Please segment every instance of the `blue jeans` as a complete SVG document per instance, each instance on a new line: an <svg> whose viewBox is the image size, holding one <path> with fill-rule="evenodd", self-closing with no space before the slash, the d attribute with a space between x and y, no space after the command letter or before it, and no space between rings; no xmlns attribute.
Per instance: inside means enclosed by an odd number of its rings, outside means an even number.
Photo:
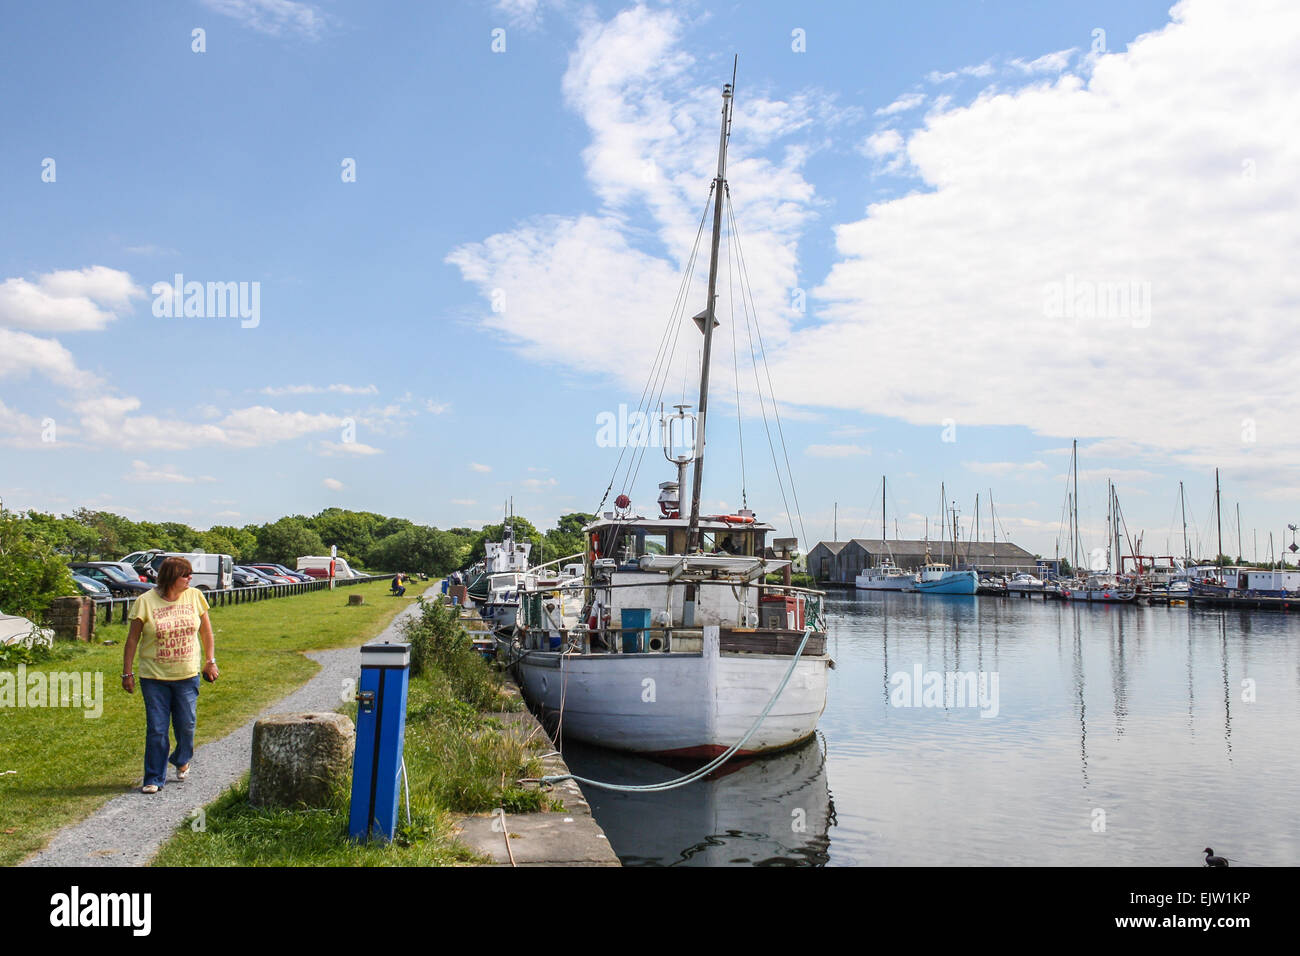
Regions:
<svg viewBox="0 0 1300 956"><path fill-rule="evenodd" d="M190 762L193 752L197 702L201 678L197 675L189 679L177 680L140 679L140 687L145 706L147 726L143 784L163 787L166 781L167 762L179 767ZM175 730L176 746L169 759L169 724Z"/></svg>

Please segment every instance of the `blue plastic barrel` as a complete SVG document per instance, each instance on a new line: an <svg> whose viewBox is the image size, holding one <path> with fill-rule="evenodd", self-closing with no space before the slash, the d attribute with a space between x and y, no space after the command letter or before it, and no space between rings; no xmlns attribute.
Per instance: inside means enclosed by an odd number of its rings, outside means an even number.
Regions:
<svg viewBox="0 0 1300 956"><path fill-rule="evenodd" d="M623 608L621 612L621 620L623 649L623 653L638 653L643 651L646 645L646 634L651 624L652 610L647 608Z"/></svg>

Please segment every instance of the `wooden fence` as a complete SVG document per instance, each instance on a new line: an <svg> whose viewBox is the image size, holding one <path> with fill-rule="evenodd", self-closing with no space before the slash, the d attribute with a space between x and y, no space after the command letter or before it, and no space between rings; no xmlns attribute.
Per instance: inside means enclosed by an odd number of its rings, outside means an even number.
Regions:
<svg viewBox="0 0 1300 956"><path fill-rule="evenodd" d="M329 588L329 579L319 579L307 582L253 586L202 591L210 607L218 607L290 596ZM100 599L96 601L96 616L106 623L112 623L115 616L123 623L127 622L130 607L137 598L122 598ZM390 573L352 578L334 578L334 584L338 587L392 579L396 573Z"/></svg>

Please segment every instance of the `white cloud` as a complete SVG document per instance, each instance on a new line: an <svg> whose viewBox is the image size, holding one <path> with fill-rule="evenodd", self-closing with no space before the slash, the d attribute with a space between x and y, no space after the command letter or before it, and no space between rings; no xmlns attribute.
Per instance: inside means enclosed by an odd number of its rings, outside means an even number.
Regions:
<svg viewBox="0 0 1300 956"><path fill-rule="evenodd" d="M344 486L342 482L336 479L327 477L322 480L323 486L330 490L337 491L343 490Z"/></svg>
<svg viewBox="0 0 1300 956"><path fill-rule="evenodd" d="M555 477L545 479L533 478L522 479L521 483L524 487L534 491L555 486L559 483Z"/></svg>
<svg viewBox="0 0 1300 956"><path fill-rule="evenodd" d="M862 149L865 155L876 157L884 157L893 155L901 151L905 145L902 135L895 129L885 129L869 135L863 144Z"/></svg>
<svg viewBox="0 0 1300 956"><path fill-rule="evenodd" d="M133 460L131 464L131 471L121 477L127 482L154 483L192 484L198 482L212 482L217 480L210 476L204 476L194 477L181 474L175 466L171 464L155 467L142 460Z"/></svg>
<svg viewBox="0 0 1300 956"><path fill-rule="evenodd" d="M468 465L470 469L476 472L483 473L487 473L493 471L490 465L472 462Z"/></svg>
<svg viewBox="0 0 1300 956"><path fill-rule="evenodd" d="M610 360L617 355L655 354L680 284L679 264L689 258L716 164L720 89L700 84L691 57L680 48L682 25L675 12L638 6L584 28L563 80L564 98L588 125L592 141L582 154L588 180L602 207L598 213L573 217L539 216L514 229L456 249L446 258L495 305L482 316L484 325L522 346L530 358L624 378L627 384L642 384L645 365ZM769 98L754 89L738 104L728 160L749 274L769 349L786 340L792 315L789 290L799 284L796 249L799 234L812 215L813 190L800 173L809 148L789 143L768 159L764 151L810 124L815 112L811 97ZM687 321L686 334L675 340L673 369L689 364L699 343ZM687 306L687 317L702 308L704 296L701 267ZM618 316L619 336L607 335L613 313Z"/></svg>
<svg viewBox="0 0 1300 956"><path fill-rule="evenodd" d="M729 170L778 393L811 407L889 414L922 426L950 417L966 425L1019 425L1043 436L1132 442L1184 465L1294 467L1300 463L1294 361L1287 347L1300 291L1300 199L1290 172L1300 161L1300 132L1277 118L1300 114L1300 7L1278 0L1252 0L1229 9L1208 0L1185 0L1173 7L1169 26L1129 42L1125 51L1076 61L1061 50L999 69L1024 85L989 89L967 104L937 99L899 152L924 188L872 205L865 217L836 227L837 262L811 291L809 316L791 337L787 289L819 281L801 274L796 251L814 215L814 190L804 177L805 152L793 147L773 160L764 151L784 128L804 129L818 118L802 100L739 103ZM585 27L564 79L565 98L591 129L582 161L602 208L582 216L542 217L453 251L448 258L486 297L503 292L502 310L483 313L483 323L541 361L602 374L628 353L653 356L696 228L716 142L717 91L697 86L674 12L637 7ZM1106 283L1138 290L1132 313L1107 312ZM930 79L988 78L996 72L988 61ZM932 375L941 356L952 356L964 374ZM1068 287L1073 318L1055 307ZM679 342L689 362L699 341ZM621 335L606 334L615 309ZM693 289L688 316L703 304ZM1160 414L1141 413L1156 397ZM1258 441L1243 440L1247 421Z"/></svg>
<svg viewBox="0 0 1300 956"><path fill-rule="evenodd" d="M874 115L879 116L890 116L913 109L922 104L926 98L925 94L919 92L901 95L887 106L877 109Z"/></svg>
<svg viewBox="0 0 1300 956"><path fill-rule="evenodd" d="M493 0L493 6L496 11L506 17L508 22L513 26L519 27L530 30L539 27L542 21L542 0Z"/></svg>
<svg viewBox="0 0 1300 956"><path fill-rule="evenodd" d="M866 218L837 227L839 261L812 295L820 322L787 344L773 369L778 391L809 405L879 413L888 410L917 425L949 418L969 424L1018 424L1049 436L1106 437L1143 445L1190 466L1249 459L1257 466L1300 465L1294 358L1289 342L1300 285L1294 263L1300 248L1300 204L1290 172L1300 161L1300 130L1276 118L1300 114L1300 7L1274 0L1256 0L1237 9L1195 0L1175 6L1171 24L1093 62L1093 73L979 97L971 104L933 112L907 142L907 156L928 189L872 206ZM1148 291L1149 316L1095 313L1089 318L1051 318L1051 293L1098 281L1135 282ZM978 388L962 375L917 375L949 355L978 378ZM860 375L862 355L871 355L871 375ZM1247 420L1261 438L1243 441Z"/></svg>
<svg viewBox="0 0 1300 956"><path fill-rule="evenodd" d="M79 368L71 353L57 341L0 328L0 379L8 377L21 378L32 372L41 374L56 384L78 390L86 390L100 383L98 377Z"/></svg>
<svg viewBox="0 0 1300 956"><path fill-rule="evenodd" d="M143 290L136 286L128 273L97 265L77 270L61 270L40 275L34 283L22 278L9 278L0 284L0 325L14 328L50 332L100 330L115 319L118 311L129 308L131 299L144 296Z"/></svg>
<svg viewBox="0 0 1300 956"><path fill-rule="evenodd" d="M1024 59L1017 58L1010 60L1009 64L1016 69L1026 74L1047 73L1060 73L1067 67L1076 49L1072 48L1045 54L1027 63Z"/></svg>
<svg viewBox="0 0 1300 956"><path fill-rule="evenodd" d="M27 448L56 447L67 443L56 441L43 441L45 427L42 420L10 408L0 401L0 445L18 448ZM53 437L58 438L57 422Z"/></svg>
<svg viewBox="0 0 1300 956"><path fill-rule="evenodd" d="M351 395L375 395L379 391L375 385L356 386L345 384L332 384L327 386L305 385L265 386L260 392L271 396L333 393Z"/></svg>
<svg viewBox="0 0 1300 956"><path fill-rule="evenodd" d="M332 18L313 5L292 0L200 0L204 5L215 12L234 18L245 26L262 33L275 36L285 33L295 34L310 40L316 40L322 35Z"/></svg>
<svg viewBox="0 0 1300 956"><path fill-rule="evenodd" d="M812 444L805 449L805 454L811 457L828 458L843 458L870 455L872 450L868 447L861 446L854 444Z"/></svg>
<svg viewBox="0 0 1300 956"><path fill-rule="evenodd" d="M451 499L451 503L460 506L472 506L477 504L476 499Z"/></svg>
<svg viewBox="0 0 1300 956"><path fill-rule="evenodd" d="M330 415L315 415L303 412L281 412L269 407L257 406L233 410L216 422L200 423L184 419L171 419L150 415L134 415L143 405L136 397L97 396L76 401L72 407L78 415L82 435L87 441L112 447L184 449L209 445L237 447L258 447L290 440L323 431L338 432L343 419Z"/></svg>
<svg viewBox="0 0 1300 956"><path fill-rule="evenodd" d="M364 443L355 441L345 442L319 441L318 446L321 454L327 456L351 455L356 456L368 456L382 454L382 450Z"/></svg>

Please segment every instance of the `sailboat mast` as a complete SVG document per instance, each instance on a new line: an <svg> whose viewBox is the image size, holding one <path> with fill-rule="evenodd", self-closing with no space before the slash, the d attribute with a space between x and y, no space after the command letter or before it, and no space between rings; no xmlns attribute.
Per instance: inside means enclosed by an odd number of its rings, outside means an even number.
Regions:
<svg viewBox="0 0 1300 956"><path fill-rule="evenodd" d="M1072 500L1072 523L1074 531L1073 538L1071 568L1078 574L1079 546L1078 503L1077 449L1077 438L1072 444L1073 495Z"/></svg>
<svg viewBox="0 0 1300 956"><path fill-rule="evenodd" d="M1180 504L1182 511L1182 518L1185 558L1186 563L1190 565L1191 561L1191 551L1190 544L1187 533L1184 486L1182 481L1180 481Z"/></svg>
<svg viewBox="0 0 1300 956"><path fill-rule="evenodd" d="M1240 505L1238 501L1236 505L1237 529L1238 548L1237 555L1237 559L1240 563L1242 559L1241 532Z"/></svg>
<svg viewBox="0 0 1300 956"><path fill-rule="evenodd" d="M1215 564L1219 564L1220 558L1223 554L1222 545L1221 512L1220 483L1219 485L1219 469L1216 467L1216 489L1215 496L1216 520L1218 539L1218 549L1216 557Z"/></svg>
<svg viewBox="0 0 1300 956"><path fill-rule="evenodd" d="M715 195L708 286L708 294L703 332L704 340L701 362L701 376L698 409L698 426L696 455L693 473L691 506L688 530L688 551L698 550L701 546L699 527L707 415L707 404L712 340L715 318L716 294L723 196L726 186L726 152L730 127L733 84L725 84L722 93L723 102L717 174L713 183Z"/></svg>

